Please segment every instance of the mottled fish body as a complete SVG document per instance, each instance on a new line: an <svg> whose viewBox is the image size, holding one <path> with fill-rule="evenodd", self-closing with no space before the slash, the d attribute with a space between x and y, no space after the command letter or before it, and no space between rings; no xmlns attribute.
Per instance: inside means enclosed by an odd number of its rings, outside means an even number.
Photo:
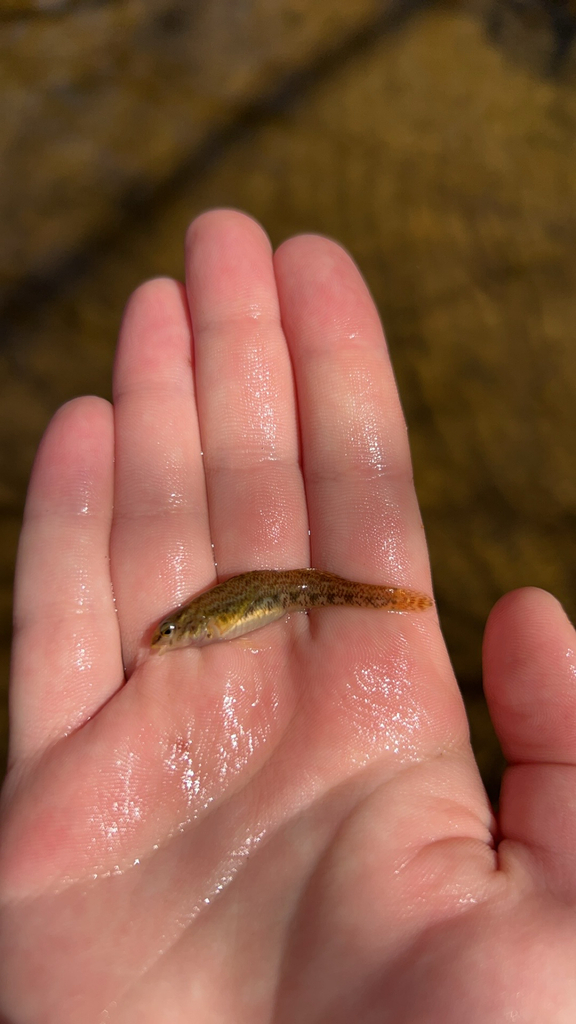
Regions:
<svg viewBox="0 0 576 1024"><path fill-rule="evenodd" d="M426 594L401 588L353 582L327 572L311 568L290 570L256 570L233 577L200 594L160 623L153 634L151 646L156 649L178 648L190 645L199 646L240 636L281 618L291 611L301 611L330 606L349 606L404 611L421 611L434 604Z"/></svg>

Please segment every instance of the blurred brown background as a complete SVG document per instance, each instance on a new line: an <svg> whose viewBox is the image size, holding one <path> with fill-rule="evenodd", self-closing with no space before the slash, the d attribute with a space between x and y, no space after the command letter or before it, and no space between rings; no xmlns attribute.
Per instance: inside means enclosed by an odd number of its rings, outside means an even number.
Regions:
<svg viewBox="0 0 576 1024"><path fill-rule="evenodd" d="M275 244L296 231L318 231L334 236L350 249L369 283L383 318L410 430L417 486L431 550L436 592L450 650L470 714L474 742L491 795L496 795L502 762L481 699L480 651L483 626L491 605L506 590L529 583L551 589L575 617L576 479L573 460L576 412L576 358L573 337L576 305L576 0L489 0L466 3L348 0L4 0L0 14L3 89L0 98L0 291L1 571L2 743L6 735L6 700L13 565L27 479L41 432L57 406L74 395L90 392L108 396L115 339L125 299L141 279L157 274L183 275L183 235L190 218L209 205L241 206L261 220Z"/></svg>

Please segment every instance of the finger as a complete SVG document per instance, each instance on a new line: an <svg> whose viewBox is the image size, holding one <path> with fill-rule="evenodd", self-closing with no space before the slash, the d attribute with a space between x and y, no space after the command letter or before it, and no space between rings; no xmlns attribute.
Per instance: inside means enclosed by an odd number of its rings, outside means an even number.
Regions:
<svg viewBox="0 0 576 1024"><path fill-rule="evenodd" d="M302 460L309 516L312 565L359 581L396 585L430 592L430 576L423 531L413 485L407 432L381 327L368 290L350 257L336 244L320 237L299 237L282 245L275 256L282 320L294 367L302 444ZM399 616L350 614L336 608L332 615L310 617L311 630L334 667L354 658L357 683L347 692L334 687L323 699L326 708L331 700L352 719L354 714L348 693L356 697L370 678L379 680L367 707L372 715L382 698L389 708L391 692L398 694L402 710L390 718L382 705L382 720L389 722L383 734L389 744L395 719L402 723L398 736L421 752L436 753L443 744L460 745L468 763L470 756L463 706L434 613ZM326 675L327 660L324 655L318 674ZM350 628L343 629L346 616Z"/></svg>
<svg viewBox="0 0 576 1024"><path fill-rule="evenodd" d="M120 334L114 373L114 400L116 433L115 496L111 551L113 580L122 632L125 662L130 666L139 647L144 644L149 626L166 612L213 579L214 572L191 361L191 332L184 289L174 281L162 279L148 282L135 292L126 310Z"/></svg>
<svg viewBox="0 0 576 1024"><path fill-rule="evenodd" d="M492 611L487 624L484 642L484 687L493 722L498 733L506 759L511 764L549 763L576 764L576 658L574 629L556 599L546 592L535 588L525 588L508 594L500 600Z"/></svg>
<svg viewBox="0 0 576 1024"><path fill-rule="evenodd" d="M14 601L14 635L12 669L10 761L33 755L54 740L78 727L96 712L123 681L119 635L109 571L109 545L113 492L113 419L110 404L94 397L70 401L55 414L39 447L30 482L19 548Z"/></svg>
<svg viewBox="0 0 576 1024"><path fill-rule="evenodd" d="M560 605L550 594L533 587L507 594L494 608L487 623L484 645L484 685L491 716L509 766L505 773L500 800L500 825L503 838L522 844L529 852L532 867L545 875L546 882L564 895L576 896L576 866L573 859L576 842L576 634ZM510 856L510 848L502 843L502 857Z"/></svg>
<svg viewBox="0 0 576 1024"><path fill-rule="evenodd" d="M414 491L406 428L380 323L367 288L349 256L336 244L320 237L299 237L282 245L275 258L283 323L294 363L303 446L303 464L310 523L313 564L355 578L410 586L429 587L428 565L421 521Z"/></svg>
<svg viewBox="0 0 576 1024"><path fill-rule="evenodd" d="M219 575L223 576L259 567L289 567L308 563L308 542L306 508L298 458L298 442L291 366L280 321L270 242L260 227L250 218L234 211L221 210L204 214L192 224L187 237L187 284L194 335L198 401L212 532Z"/></svg>

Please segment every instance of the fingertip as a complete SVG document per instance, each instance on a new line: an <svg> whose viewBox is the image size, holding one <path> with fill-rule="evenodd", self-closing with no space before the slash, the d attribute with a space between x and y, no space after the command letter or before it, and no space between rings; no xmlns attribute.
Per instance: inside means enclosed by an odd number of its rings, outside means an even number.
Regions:
<svg viewBox="0 0 576 1024"><path fill-rule="evenodd" d="M498 617L503 613L507 614L511 610L521 610L531 614L534 610L540 615L546 607L547 609L559 608L563 610L560 602L555 596L545 589L533 586L528 586L515 589L504 594L496 603L490 612L489 623L494 617Z"/></svg>
<svg viewBox="0 0 576 1024"><path fill-rule="evenodd" d="M272 262L272 246L266 233L258 222L240 211L219 209L203 213L192 222L186 235L186 285L196 352L203 346L201 335L204 339L209 335L235 337L239 329L253 336L256 331L260 333L279 327L278 297Z"/></svg>
<svg viewBox="0 0 576 1024"><path fill-rule="evenodd" d="M73 511L72 505L80 505L78 511L86 510L86 503L94 492L100 495L103 474L109 478L113 445L113 413L111 404L105 399L97 396L86 396L72 399L57 410L47 427L39 446L31 475L26 505L26 517L36 512L39 499L43 509L49 508L55 511L62 506L67 511Z"/></svg>
<svg viewBox="0 0 576 1024"><path fill-rule="evenodd" d="M185 247L187 257L200 241L204 241L207 236L222 235L229 237L231 241L240 240L247 235L257 238L271 251L272 247L268 234L258 220L241 210L233 208L213 208L203 212L193 219L186 232Z"/></svg>
<svg viewBox="0 0 576 1024"><path fill-rule="evenodd" d="M323 280L334 283L338 291L347 282L355 287L361 287L363 293L368 291L366 284L354 259L350 253L342 244L328 236L312 233L304 233L288 238L278 246L273 257L278 273L291 274L295 271L305 284L307 280L315 291Z"/></svg>
<svg viewBox="0 0 576 1024"><path fill-rule="evenodd" d="M274 262L284 326L290 346L296 336L301 336L309 342L314 338L314 349L321 352L327 349L331 351L336 347L359 353L376 348L384 352L383 329L369 289L353 257L337 242L324 236L308 234L288 239L275 251Z"/></svg>
<svg viewBox="0 0 576 1024"><path fill-rule="evenodd" d="M509 593L500 599L491 611L486 627L483 649L484 687L493 722L508 760L513 762L531 760L576 761L576 634L559 600L547 591L534 587L527 587Z"/></svg>
<svg viewBox="0 0 576 1024"><path fill-rule="evenodd" d="M150 394L157 390L162 391L170 381L177 387L191 390L190 370L191 356L191 326L186 292L183 284L169 277L156 277L142 283L131 295L125 308L114 362L113 383L113 394L115 410L118 415L121 399L128 394L148 394L147 404L151 401Z"/></svg>
<svg viewBox="0 0 576 1024"><path fill-rule="evenodd" d="M315 261L318 256L326 258L330 256L335 260L343 259L356 265L349 251L337 240L327 235L310 232L302 232L286 239L278 246L275 252L276 259L281 262L286 259L291 260L295 252L300 263L303 253L310 259Z"/></svg>
<svg viewBox="0 0 576 1024"><path fill-rule="evenodd" d="M483 644L484 669L487 674L486 683L490 686L494 658L499 666L504 656L506 664L518 668L521 663L528 662L536 656L540 659L544 655L552 656L557 646L559 633L563 634L566 630L573 633L573 628L560 601L549 592L537 587L523 587L506 593L496 602L489 615L486 625Z"/></svg>
<svg viewBox="0 0 576 1024"><path fill-rule="evenodd" d="M84 433L90 433L94 424L103 421L108 422L111 411L111 403L106 399L96 395L86 395L72 398L57 409L53 416L47 429L61 429L66 433L72 424Z"/></svg>
<svg viewBox="0 0 576 1024"><path fill-rule="evenodd" d="M129 297L125 305L122 324L123 328L134 320L139 320L144 317L164 315L167 303L170 304L175 295L181 299L185 294L184 287L182 283L173 278L162 275L145 280L135 288Z"/></svg>

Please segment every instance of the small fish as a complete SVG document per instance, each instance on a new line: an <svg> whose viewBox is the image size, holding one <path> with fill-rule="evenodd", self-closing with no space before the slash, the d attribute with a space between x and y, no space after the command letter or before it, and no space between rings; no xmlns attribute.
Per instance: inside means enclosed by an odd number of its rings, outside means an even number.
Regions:
<svg viewBox="0 0 576 1024"><path fill-rule="evenodd" d="M152 637L151 647L157 649L178 648L190 645L199 646L240 636L285 616L288 612L307 610L320 607L341 605L402 611L420 611L433 605L432 599L425 594L400 588L352 582L327 572L311 568L288 570L256 570L233 577L201 594L160 622Z"/></svg>

